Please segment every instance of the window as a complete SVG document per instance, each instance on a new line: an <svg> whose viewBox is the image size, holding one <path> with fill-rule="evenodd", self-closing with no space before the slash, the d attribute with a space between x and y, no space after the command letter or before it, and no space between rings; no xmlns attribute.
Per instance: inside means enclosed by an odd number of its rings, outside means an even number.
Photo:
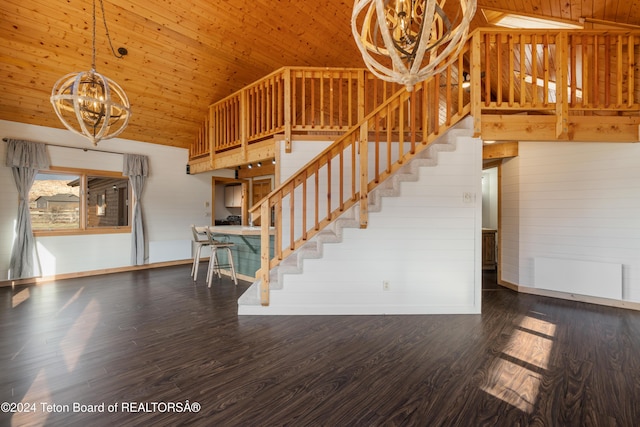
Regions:
<svg viewBox="0 0 640 427"><path fill-rule="evenodd" d="M481 10L489 24L501 27L510 28L537 29L583 29L583 25L578 25L573 22L569 21L515 14L487 8L482 8Z"/></svg>
<svg viewBox="0 0 640 427"><path fill-rule="evenodd" d="M38 235L113 232L129 232L130 211L129 204L130 195L129 180L120 173L97 171L57 170L38 172L29 196L31 221L34 233Z"/></svg>

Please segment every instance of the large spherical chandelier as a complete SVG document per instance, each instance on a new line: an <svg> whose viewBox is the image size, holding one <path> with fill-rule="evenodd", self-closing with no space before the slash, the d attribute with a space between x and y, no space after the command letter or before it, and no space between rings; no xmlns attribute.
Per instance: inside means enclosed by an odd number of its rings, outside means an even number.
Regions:
<svg viewBox="0 0 640 427"><path fill-rule="evenodd" d="M120 134L128 124L131 113L129 101L123 89L112 80L96 72L96 4L93 0L93 53L91 70L68 74L57 81L53 88L50 100L57 115L66 128L77 134L86 137L96 146L99 140L113 138ZM111 47L115 57L121 57L127 53L125 48L118 49L119 55ZM101 0L102 13L104 18L104 8ZM111 40L107 29L107 35L111 46ZM104 21L106 30L106 18Z"/></svg>
<svg viewBox="0 0 640 427"><path fill-rule="evenodd" d="M401 83L410 91L416 83L442 71L455 60L466 40L470 23L476 11L476 0L455 0L459 8L453 22L444 12L446 0L356 0L353 9L351 24L354 37L367 67L375 76L386 81Z"/></svg>

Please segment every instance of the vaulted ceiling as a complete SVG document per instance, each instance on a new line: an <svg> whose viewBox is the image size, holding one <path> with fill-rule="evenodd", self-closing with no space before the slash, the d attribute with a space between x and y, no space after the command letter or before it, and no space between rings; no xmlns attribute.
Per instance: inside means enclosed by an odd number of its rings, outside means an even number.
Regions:
<svg viewBox="0 0 640 427"><path fill-rule="evenodd" d="M114 57L108 44L98 0L97 5L97 71L119 83L128 94L133 112L129 126L120 136L127 139L187 148L195 138L209 105L283 66L364 67L350 30L352 0L323 0L303 1L279 0L104 0L104 11L114 48L125 47L129 53L121 59ZM71 72L85 71L91 69L92 35L92 2L88 0L1 0L0 5L0 95L0 119L58 128L62 127L50 104L51 89L59 78ZM478 0L478 10L473 26L488 25L480 9L485 8L576 22L599 23L610 22L633 26L640 26L640 0Z"/></svg>

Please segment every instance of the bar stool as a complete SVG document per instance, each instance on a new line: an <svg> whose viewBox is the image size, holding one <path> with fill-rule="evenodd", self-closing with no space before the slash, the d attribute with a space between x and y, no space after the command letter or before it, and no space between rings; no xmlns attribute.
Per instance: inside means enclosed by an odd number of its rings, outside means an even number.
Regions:
<svg viewBox="0 0 640 427"><path fill-rule="evenodd" d="M211 250L211 255L209 261L207 277L207 283L210 289L212 280L214 272L221 279L221 268L229 268L235 285L237 285L237 279L234 265L233 256L231 248L235 246L235 244L231 242L223 242L214 239L210 229L207 227L206 232ZM227 264L221 264L218 258L218 252L223 250L227 252Z"/></svg>
<svg viewBox="0 0 640 427"><path fill-rule="evenodd" d="M191 226L193 237L193 242L196 247L192 266L191 275L194 281L198 280L197 279L198 270L201 253L202 248L210 245L209 238L206 231L209 227L196 227L193 223Z"/></svg>

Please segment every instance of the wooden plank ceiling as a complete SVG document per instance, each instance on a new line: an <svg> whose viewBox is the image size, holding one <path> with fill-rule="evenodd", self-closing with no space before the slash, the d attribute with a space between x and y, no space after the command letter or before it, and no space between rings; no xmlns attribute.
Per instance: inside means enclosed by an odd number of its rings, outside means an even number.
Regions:
<svg viewBox="0 0 640 427"><path fill-rule="evenodd" d="M107 42L99 2L97 6L97 71L119 83L129 96L133 112L131 121L121 138L187 148L194 139L210 104L283 66L363 67L363 63L353 40L350 28L350 18L353 1L344 0L287 1L263 0L104 0L104 9L114 48L125 47L130 53L120 60L113 56ZM92 2L88 0L3 0L0 4L0 55L1 59L0 78L0 119L58 128L62 128L49 102L52 87L59 78L71 72L85 71L91 69L92 21ZM607 21L630 25L640 25L640 0L478 0L478 11L473 26L487 25L481 7L577 22L583 18L594 21Z"/></svg>

